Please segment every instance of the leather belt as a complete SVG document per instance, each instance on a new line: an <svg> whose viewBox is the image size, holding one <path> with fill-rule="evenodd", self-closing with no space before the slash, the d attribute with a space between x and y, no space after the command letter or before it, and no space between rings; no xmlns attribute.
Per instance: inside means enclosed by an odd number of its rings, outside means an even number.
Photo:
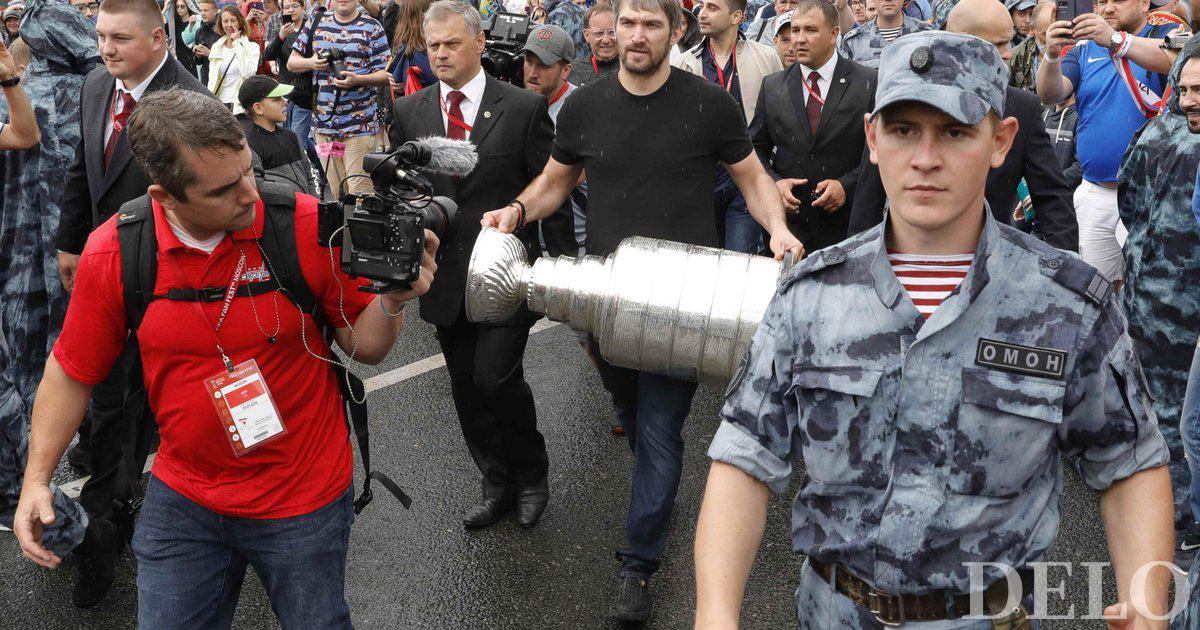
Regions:
<svg viewBox="0 0 1200 630"><path fill-rule="evenodd" d="M838 593L842 594L857 605L867 609L879 623L890 627L900 626L909 621L919 622L957 619L971 615L971 595L940 591L917 595L913 594L894 594L881 591L854 575L843 564L830 565L810 557L809 561L814 571ZM989 614L986 602L1007 601L1008 585L1006 579L1000 579L987 588L984 594L985 614ZM1022 570L1017 572L1022 582L1022 598L1031 592L1032 572Z"/></svg>

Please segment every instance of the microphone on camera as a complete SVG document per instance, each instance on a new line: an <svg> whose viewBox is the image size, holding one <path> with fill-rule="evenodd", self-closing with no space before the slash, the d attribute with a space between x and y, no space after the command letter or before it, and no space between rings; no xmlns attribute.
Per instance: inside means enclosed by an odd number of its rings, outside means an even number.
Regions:
<svg viewBox="0 0 1200 630"><path fill-rule="evenodd" d="M478 156L474 144L466 140L457 140L439 136L430 136L407 142L396 151L400 160L413 165L423 172L432 174L459 177L464 177L470 174L478 163Z"/></svg>

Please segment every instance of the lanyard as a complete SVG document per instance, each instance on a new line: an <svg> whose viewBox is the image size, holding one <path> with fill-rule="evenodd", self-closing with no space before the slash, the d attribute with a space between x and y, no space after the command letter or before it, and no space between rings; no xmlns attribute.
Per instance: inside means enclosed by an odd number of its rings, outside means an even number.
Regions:
<svg viewBox="0 0 1200 630"><path fill-rule="evenodd" d="M472 132L472 126L450 114L445 99L439 96L440 105L442 110L447 117L448 121L464 130L467 132Z"/></svg>
<svg viewBox="0 0 1200 630"><path fill-rule="evenodd" d="M596 58L594 54L591 55L591 61L596 77L600 76L597 62Z"/></svg>
<svg viewBox="0 0 1200 630"><path fill-rule="evenodd" d="M549 105L552 105L562 98L567 91L568 87L568 83L564 81L564 83L560 90L556 93L554 97L549 100Z"/></svg>
<svg viewBox="0 0 1200 630"><path fill-rule="evenodd" d="M710 41L709 46L710 54L717 72L717 83L723 87L727 92L731 92L732 88L732 83L736 75L737 70L736 65L736 41L731 53L731 70L728 82L725 81L723 70L718 63Z"/></svg>
<svg viewBox="0 0 1200 630"><path fill-rule="evenodd" d="M216 347L228 372L232 373L235 366L222 347L218 333L221 328L231 306L241 277L246 265L246 256L242 251L225 293L224 302L215 327L212 326L199 301L192 302L200 316L213 333L216 340ZM184 281L184 275L173 254L165 256L170 262L180 282Z"/></svg>

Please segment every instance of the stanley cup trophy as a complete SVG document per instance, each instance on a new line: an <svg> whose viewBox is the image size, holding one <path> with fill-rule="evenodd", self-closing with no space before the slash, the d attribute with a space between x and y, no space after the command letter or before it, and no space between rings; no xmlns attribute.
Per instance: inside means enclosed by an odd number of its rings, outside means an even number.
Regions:
<svg viewBox="0 0 1200 630"><path fill-rule="evenodd" d="M517 238L486 227L479 235L470 260L466 290L466 315L471 322L492 322L510 318L524 301L530 310L597 338L602 356L613 365L722 386L729 381L775 291L782 265L773 259L717 249L633 236L622 241L615 253L603 258L597 256L541 258L529 266L523 244Z"/></svg>

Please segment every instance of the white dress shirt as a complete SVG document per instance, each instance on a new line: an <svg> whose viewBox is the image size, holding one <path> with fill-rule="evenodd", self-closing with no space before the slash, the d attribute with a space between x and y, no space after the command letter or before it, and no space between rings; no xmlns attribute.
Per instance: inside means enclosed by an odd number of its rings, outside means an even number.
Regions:
<svg viewBox="0 0 1200 630"><path fill-rule="evenodd" d="M169 54L164 52L164 56L154 71L140 84L131 90L126 88L124 81L120 79L114 79L116 91L129 92L136 103L141 100L151 81L161 70L169 58ZM113 121L109 111L105 111L105 118L104 146L107 146L113 131ZM124 100L114 91L113 101L105 105L112 106L115 102L115 107L112 111L113 114L121 114L124 108Z"/></svg>
<svg viewBox="0 0 1200 630"><path fill-rule="evenodd" d="M462 121L473 128L486 85L486 77L484 72L481 68L476 76L469 81L458 90L465 95L460 105L462 116ZM439 86L441 102L439 103L444 129L449 133L449 122L447 113L452 105L446 96L455 89L445 83L439 81ZM465 137L470 138L470 132L465 132Z"/></svg>
<svg viewBox="0 0 1200 630"><path fill-rule="evenodd" d="M828 96L838 58L838 54L834 52L823 66L814 70L818 71L818 78L817 82L821 98L824 99ZM798 63L797 64L802 72L802 78L806 85L809 83L809 77L814 69ZM802 103L807 106L807 101L809 97L809 90L805 89L802 93Z"/></svg>

